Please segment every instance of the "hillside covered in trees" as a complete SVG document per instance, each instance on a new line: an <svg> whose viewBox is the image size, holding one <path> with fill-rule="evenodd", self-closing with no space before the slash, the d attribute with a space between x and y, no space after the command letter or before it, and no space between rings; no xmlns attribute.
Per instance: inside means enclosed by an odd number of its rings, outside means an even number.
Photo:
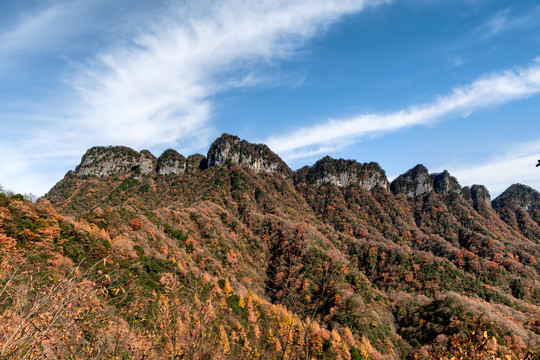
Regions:
<svg viewBox="0 0 540 360"><path fill-rule="evenodd" d="M33 202L0 193L0 358L259 359L539 359L540 339L540 193L524 185L516 184L492 201L485 186L462 187L448 172L433 174L420 164L390 183L380 165L326 157L294 172L264 144L253 144L224 133L211 147L206 157L199 154L186 157L170 149L157 158L146 150L140 152L124 147L98 147L88 150L77 169L71 171L43 198Z"/></svg>

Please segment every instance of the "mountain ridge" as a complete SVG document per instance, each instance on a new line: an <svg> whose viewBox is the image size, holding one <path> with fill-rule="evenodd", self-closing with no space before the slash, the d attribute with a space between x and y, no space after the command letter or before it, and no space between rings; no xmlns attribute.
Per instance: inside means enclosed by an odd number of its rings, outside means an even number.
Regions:
<svg viewBox="0 0 540 360"><path fill-rule="evenodd" d="M298 356L310 353L314 358L375 359L432 359L442 355L455 357L458 346L481 346L486 355L494 349L521 359L540 346L540 264L540 233L535 215L537 191L518 184L493 203L485 186L462 187L447 171L432 174L420 164L389 183L380 165L327 157L300 169L279 171L279 158L268 149L226 134L212 145L211 156L193 155L187 158L170 149L157 158L141 152L127 152L118 164L110 164L111 156L102 156L108 165L93 164L97 175L69 173L41 200L90 231L94 237L111 239L99 250L110 256L111 268L136 274L129 289L140 297L162 296L172 301L159 281L167 277L182 282L192 279L228 285L228 294L220 307L229 315L212 326L232 340L242 330L243 344L256 344L265 359L281 358L285 347ZM291 328L301 341L286 340L275 333L257 333L254 325L276 330L262 313L248 320L238 299L249 300L242 294L255 294L273 311L275 306L291 311ZM59 247L73 261L79 261L85 242L75 233ZM218 343L207 347L224 358L253 357L252 347L238 347L228 355ZM13 225L5 232L24 243L30 234ZM481 335L485 330L494 338L469 338L469 330ZM117 174L101 175L101 169L119 169ZM169 262L181 264L180 275L173 271ZM151 315L153 306L146 305L139 307ZM146 170L141 169L141 154L147 162ZM134 324L129 331L142 331ZM189 309L202 316L201 309Z"/></svg>
<svg viewBox="0 0 540 360"><path fill-rule="evenodd" d="M348 186L353 183L364 187L369 190L376 186L386 188L395 194L402 193L409 197L422 195L432 192L444 193L455 192L471 199L478 204L482 202L491 208L491 197L487 188L482 185L476 185L461 187L458 181L446 169L439 173L430 173L424 165L418 164L389 182L383 169L376 162L360 163L355 160L335 159L327 155L311 165L307 165L294 171L275 153L264 144L253 144L236 136L224 133L212 143L206 156L198 154L191 155L187 158L173 149L167 149L157 158L148 150L137 151L125 146L98 146L90 148L83 156L73 173L80 176L111 176L126 175L132 173L156 175L182 174L189 168L205 170L214 166L231 165L243 166L258 172L278 173L287 178L294 177L296 182L305 181L319 185L328 183L338 186ZM527 185L513 184L506 191L521 186L528 187Z"/></svg>

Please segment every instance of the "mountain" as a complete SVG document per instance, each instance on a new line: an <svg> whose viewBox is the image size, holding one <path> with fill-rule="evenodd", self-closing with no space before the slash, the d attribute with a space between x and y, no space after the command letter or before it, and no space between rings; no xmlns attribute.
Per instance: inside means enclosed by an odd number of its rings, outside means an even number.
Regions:
<svg viewBox="0 0 540 360"><path fill-rule="evenodd" d="M264 144L254 144L225 133L212 144L206 156L198 154L185 157L170 148L157 158L146 150L138 152L127 147L96 147L88 150L75 170L71 171L35 204L0 194L0 271L13 279L0 290L0 308L7 320L0 323L1 356L26 354L30 357L96 357L226 359L249 358L278 359L385 359L494 358L533 359L540 345L540 253L538 212L540 193L523 185L514 185L494 200L481 184L463 188L447 171L433 174L419 164L390 183L380 165L327 157L294 172Z"/></svg>

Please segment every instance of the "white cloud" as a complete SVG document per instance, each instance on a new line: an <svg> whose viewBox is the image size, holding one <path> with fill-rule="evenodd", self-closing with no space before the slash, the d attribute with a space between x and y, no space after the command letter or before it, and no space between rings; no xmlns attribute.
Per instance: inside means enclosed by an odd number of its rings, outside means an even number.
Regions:
<svg viewBox="0 0 540 360"><path fill-rule="evenodd" d="M525 14L519 15L511 15L511 9L506 9L499 11L485 23L476 29L476 33L480 34L484 38L489 38L496 35L510 30L530 27L538 25L540 18L540 6L536 6Z"/></svg>
<svg viewBox="0 0 540 360"><path fill-rule="evenodd" d="M13 26L0 29L0 52L2 56L1 62L5 65L16 56L32 56L36 54L56 54L66 48L71 40L84 33L95 31L99 28L101 23L99 18L89 18L92 13L99 4L100 0L75 0L71 1L58 1L48 6L33 9L16 20Z"/></svg>
<svg viewBox="0 0 540 360"><path fill-rule="evenodd" d="M374 136L414 126L430 124L449 116L466 116L475 111L531 96L540 92L540 62L537 58L531 65L525 68L517 68L499 73L487 75L480 78L468 85L455 88L451 94L440 97L430 103L412 106L408 108L397 112L386 114L363 114L356 117L344 119L331 119L326 122L299 129L291 133L268 138L266 142L271 148L286 159L297 158L299 153L313 154L322 153L329 147L344 141L360 141L363 137Z"/></svg>
<svg viewBox="0 0 540 360"><path fill-rule="evenodd" d="M138 28L124 17L142 18L136 11L128 10L117 21L130 23L119 31L111 25L115 18L107 18L105 9L113 3L105 0L72 1L58 1L52 6L23 19L12 29L0 33L0 49L5 57L16 55L23 51L31 51L37 54L63 52L62 45L77 43L78 36L104 34L111 30L108 47L82 62L72 58L66 58L74 73L58 75L66 84L51 84L48 105L42 105L39 115L50 119L41 121L37 128L33 126L16 142L3 140L2 153L18 153L0 159L0 166L9 171L1 173L0 183L17 191L43 193L59 178L39 177L35 174L54 174L50 164L64 168L68 164L72 165L74 153L78 158L89 145L121 144L140 149L155 146L173 146L179 142L206 143L212 127L212 96L234 88L259 85L261 80L268 81L267 75L259 76L260 72L293 55L309 40L346 15L359 12L369 6L377 6L392 0L239 0L171 1L168 11L143 12L149 17ZM19 127L35 122L35 115L25 108ZM123 2L124 8L130 7L131 2ZM66 133L57 133L60 128Z"/></svg>
<svg viewBox="0 0 540 360"><path fill-rule="evenodd" d="M497 196L511 185L515 183L522 183L540 190L540 168L535 167L540 157L540 140L534 142L530 142L508 150L501 156L482 163L468 166L449 168L450 173L457 178L462 185L483 184L490 190L493 198Z"/></svg>
<svg viewBox="0 0 540 360"><path fill-rule="evenodd" d="M57 6L53 6L26 18L20 20L15 27L4 32L0 33L0 48L4 55L11 55L23 50L36 50L37 45L42 48L46 46L45 39L51 35L51 30L55 24L63 20L67 13L65 10Z"/></svg>
<svg viewBox="0 0 540 360"><path fill-rule="evenodd" d="M134 146L149 146L166 143L170 144L182 139L198 136L209 123L212 112L211 97L219 92L248 84L258 68L290 56L309 39L342 16L360 11L367 6L388 2L377 0L300 0L260 1L228 0L209 4L205 2L204 11L196 6L173 9L169 18L159 20L150 30L136 36L127 44L121 44L100 55L95 63L74 80L73 86L81 93L83 111L77 114L89 132L96 133L99 138Z"/></svg>

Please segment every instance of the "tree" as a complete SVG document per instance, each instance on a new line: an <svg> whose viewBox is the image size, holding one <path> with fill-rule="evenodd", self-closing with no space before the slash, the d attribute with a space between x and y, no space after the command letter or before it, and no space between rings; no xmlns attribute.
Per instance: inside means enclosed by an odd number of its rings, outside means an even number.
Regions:
<svg viewBox="0 0 540 360"><path fill-rule="evenodd" d="M32 193L27 193L23 194L24 199L29 201L33 203L35 203L39 197L39 196L36 195Z"/></svg>
<svg viewBox="0 0 540 360"><path fill-rule="evenodd" d="M338 251L332 250L324 251L317 247L306 242L292 240L283 241L277 246L281 248L271 261L269 273L268 290L274 299L286 305L297 314L303 331L303 351L306 360L310 359L310 353L316 350L317 346L315 336L311 336L318 318L325 315L334 304L334 299L338 298L337 293L337 285L342 282L346 272L347 260ZM288 344L284 345L282 358L287 358Z"/></svg>

